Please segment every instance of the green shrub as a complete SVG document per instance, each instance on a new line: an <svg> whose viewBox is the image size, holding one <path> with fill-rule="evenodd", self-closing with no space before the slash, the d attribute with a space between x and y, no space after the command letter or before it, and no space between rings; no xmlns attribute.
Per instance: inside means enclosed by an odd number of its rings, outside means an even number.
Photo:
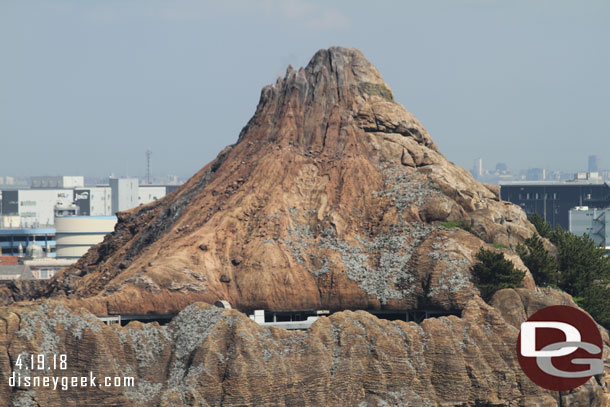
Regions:
<svg viewBox="0 0 610 407"><path fill-rule="evenodd" d="M493 244L493 247L497 249L505 249L508 247L502 244Z"/></svg>
<svg viewBox="0 0 610 407"><path fill-rule="evenodd" d="M479 289L484 300L488 301L497 290L507 288L514 288L519 286L523 279L525 272L515 269L514 264L505 258L503 253L491 250L481 249L476 255L479 262L474 265L472 271L475 284Z"/></svg>
<svg viewBox="0 0 610 407"><path fill-rule="evenodd" d="M448 228L459 228L469 232L471 231L471 227L470 222L462 219L461 220L441 222L441 226Z"/></svg>

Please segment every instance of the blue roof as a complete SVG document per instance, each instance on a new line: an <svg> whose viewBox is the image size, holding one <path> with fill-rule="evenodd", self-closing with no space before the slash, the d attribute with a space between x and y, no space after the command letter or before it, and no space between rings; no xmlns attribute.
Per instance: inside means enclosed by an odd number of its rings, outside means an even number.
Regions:
<svg viewBox="0 0 610 407"><path fill-rule="evenodd" d="M58 218L63 218L90 219L113 220L117 220L117 217L113 215L111 216L76 216L68 215L66 216L55 216Z"/></svg>
<svg viewBox="0 0 610 407"><path fill-rule="evenodd" d="M43 235L47 234L52 235L56 234L56 228L8 228L6 229L0 229L0 235Z"/></svg>

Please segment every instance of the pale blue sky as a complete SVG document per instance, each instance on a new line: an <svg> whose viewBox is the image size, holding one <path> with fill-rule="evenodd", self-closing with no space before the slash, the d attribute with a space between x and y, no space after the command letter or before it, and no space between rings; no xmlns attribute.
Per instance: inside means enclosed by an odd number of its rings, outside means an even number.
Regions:
<svg viewBox="0 0 610 407"><path fill-rule="evenodd" d="M486 168L505 161L511 168L537 166L574 171L585 169L587 154L601 154L605 168L610 166L610 1L475 0L365 1L247 0L201 1L187 0L56 0L50 1L0 0L0 175L80 174L105 176L112 172L117 174L144 175L146 147L153 148L153 174L189 176L213 158L225 146L234 142L255 109L262 87L283 74L287 65L304 66L317 49L338 45L360 48L388 82L399 102L420 119L447 158L469 169L475 157L483 156Z"/></svg>

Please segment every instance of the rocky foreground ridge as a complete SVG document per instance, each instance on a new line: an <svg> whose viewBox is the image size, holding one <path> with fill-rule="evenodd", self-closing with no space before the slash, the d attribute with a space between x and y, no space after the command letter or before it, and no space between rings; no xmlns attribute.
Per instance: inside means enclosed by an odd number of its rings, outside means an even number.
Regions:
<svg viewBox="0 0 610 407"><path fill-rule="evenodd" d="M558 400L558 394L544 391L522 374L514 350L518 329L513 323L545 305L574 305L567 295L547 290L510 289L499 292L494 299L494 308L476 296L468 302L461 315L426 319L421 324L382 320L362 311L337 313L321 319L305 332L262 327L238 311L221 309L202 303L191 304L167 326L134 322L125 327L106 325L87 311L70 309L60 302L47 301L35 306L0 307L0 406L347 406L370 407L407 406L608 406L610 399L604 386L607 375L594 379ZM96 378L134 376L136 386L128 388L71 388L66 391L22 388L15 390L6 386L17 356L42 353L68 355L67 371L53 370L51 376L87 376L91 370ZM604 359L608 360L608 336L604 332ZM22 375L32 374L24 370L15 370Z"/></svg>
<svg viewBox="0 0 610 407"><path fill-rule="evenodd" d="M499 291L488 306L471 282L470 268L480 247L498 247L519 267L526 270L512 249L535 231L519 207L500 201L498 188L476 182L468 172L445 159L421 124L395 100L389 87L359 50L333 47L315 54L308 66L297 71L289 67L285 77L264 88L256 112L236 141L178 190L159 201L120 214L116 230L77 263L42 287L16 286L0 290L2 302L36 300L0 308L0 396L0 405L89 405L312 406L556 406L560 397L537 387L520 371L514 350L520 322L544 305L573 303L567 294L536 288L529 272L520 289ZM76 389L66 392L11 388L6 385L17 356L22 353L66 353L73 373L95 371L99 375L135 375L136 388ZM306 333L258 326L241 312L255 309L277 311L326 309L339 312L316 321ZM610 405L604 374L562 398L561 405ZM103 325L94 315L180 312L168 326L133 322L125 327ZM361 310L434 310L456 315L425 319L422 323L381 320ZM236 310L222 310L206 304L227 300Z"/></svg>

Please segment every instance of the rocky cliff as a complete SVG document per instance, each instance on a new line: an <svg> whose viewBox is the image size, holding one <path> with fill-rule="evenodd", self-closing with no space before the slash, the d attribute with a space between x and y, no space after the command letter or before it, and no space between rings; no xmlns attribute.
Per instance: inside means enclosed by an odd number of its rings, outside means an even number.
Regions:
<svg viewBox="0 0 610 407"><path fill-rule="evenodd" d="M0 405L92 405L233 406L504 406L609 405L604 375L561 397L536 386L521 373L514 350L520 322L544 305L573 304L567 294L536 288L529 272L520 289L499 291L489 305L481 300L469 274L476 252L482 247L498 247L519 267L526 270L512 249L535 231L520 208L500 200L497 187L477 183L468 172L445 159L421 124L394 99L391 89L359 50L332 47L315 54L308 66L297 71L290 67L285 76L262 90L259 105L237 140L176 191L157 202L120 214L116 230L72 267L42 286L17 285L0 291L4 303L32 299L0 309L0 395ZM59 392L6 385L19 355L67 354L69 373L135 377L135 388L77 388ZM338 312L318 320L305 333L258 326L241 312L255 309L286 311L327 309ZM104 325L93 315L167 313L181 312L166 326L133 322L124 327ZM430 310L453 315L427 319L420 323L381 320L362 310ZM210 306L219 299L228 301L237 310L223 310ZM58 376L65 372L53 370L47 374Z"/></svg>
<svg viewBox="0 0 610 407"><path fill-rule="evenodd" d="M567 393L547 392L533 384L521 371L514 351L518 329L515 325L525 316L546 305L574 305L568 296L555 291L518 289L498 291L491 307L476 296L468 301L460 316L429 318L420 323L382 320L362 311L337 313L320 319L304 332L262 327L238 311L221 309L202 303L189 305L166 326L133 322L125 327L104 324L87 311L68 308L60 302L46 301L37 305L14 306L0 311L0 406L356 406L360 407L441 406L610 406L610 397L605 386L607 374ZM60 380L66 376L95 376L97 387L69 386L66 390L7 386L12 373L20 376L46 376ZM67 355L67 370L53 369L44 373L14 368L19 354L24 361L38 354ZM100 387L106 378L135 377L135 385L126 387ZM609 362L608 335L604 332L604 361Z"/></svg>

